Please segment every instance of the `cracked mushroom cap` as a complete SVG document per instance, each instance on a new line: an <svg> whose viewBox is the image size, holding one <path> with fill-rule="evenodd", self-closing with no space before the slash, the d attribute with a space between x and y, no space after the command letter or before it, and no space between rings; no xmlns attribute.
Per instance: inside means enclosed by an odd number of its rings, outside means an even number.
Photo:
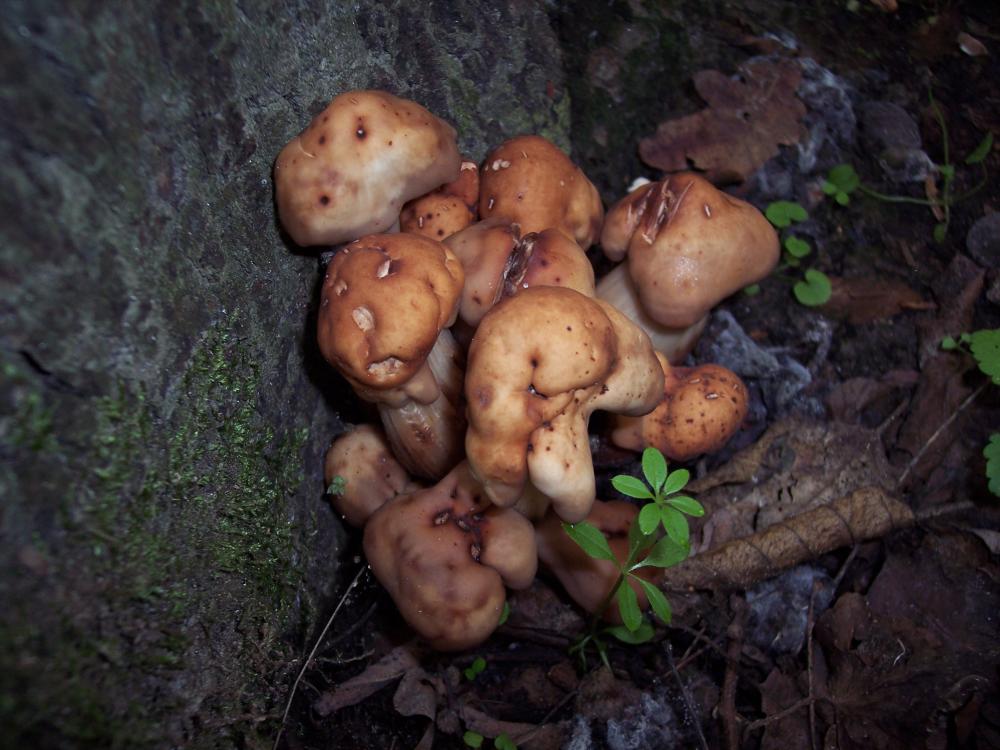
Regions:
<svg viewBox="0 0 1000 750"><path fill-rule="evenodd" d="M469 424L465 448L471 469L493 502L504 507L514 505L525 492L527 481L550 498L558 515L570 523L585 518L595 497L595 483L587 429L588 416L596 409L638 415L650 411L661 398L663 375L647 336L611 306L567 288L541 286L529 288L495 305L482 320L470 346L465 383Z"/></svg>
<svg viewBox="0 0 1000 750"><path fill-rule="evenodd" d="M463 462L433 487L396 498L377 511L365 526L364 551L378 580L386 587L406 621L436 649L453 651L473 647L487 638L497 628L505 600L505 585L513 589L527 588L534 578L538 561L532 524L518 512L491 505Z"/></svg>
<svg viewBox="0 0 1000 750"><path fill-rule="evenodd" d="M350 525L361 528L377 509L396 496L417 490L417 486L411 480L406 471L394 457L382 432L372 425L359 425L352 430L337 437L327 451L324 462L324 480L327 488L338 475L344 480L344 490L338 494L331 495L331 501L334 507Z"/></svg>
<svg viewBox="0 0 1000 750"><path fill-rule="evenodd" d="M720 450L737 431L745 418L749 407L749 394L741 378L727 368L712 363L691 368L671 366L662 354L657 353L665 375L664 398L652 412L641 417L615 417L611 440L620 447L638 451L650 446L655 447L672 460L687 461L700 455Z"/></svg>
<svg viewBox="0 0 1000 750"><path fill-rule="evenodd" d="M479 181L478 166L473 162L467 160L462 162L459 177L455 180L436 189L405 204L400 215L400 230L442 241L472 224L476 220L479 191Z"/></svg>
<svg viewBox="0 0 1000 750"><path fill-rule="evenodd" d="M501 299L532 286L561 286L574 289L588 296L594 296L594 275L591 263L581 248L561 231L554 229L522 236L518 225L501 218L492 218L473 224L445 241L462 263L466 276L459 316L464 323L475 328L489 309Z"/></svg>
<svg viewBox="0 0 1000 750"><path fill-rule="evenodd" d="M597 190L580 169L554 144L540 136L518 136L500 145L488 155L481 170L480 183L479 216L483 219L499 216L518 224L525 234L555 228L564 232L585 250L597 239L604 216L603 207Z"/></svg>
<svg viewBox="0 0 1000 750"><path fill-rule="evenodd" d="M611 260L621 260L627 252L628 272L639 296L643 310L657 323L674 328L684 328L698 322L717 303L734 292L767 276L777 264L780 253L778 237L770 223L754 206L720 191L704 178L691 173L682 173L639 187L610 209L602 231L601 243L605 253Z"/></svg>
<svg viewBox="0 0 1000 750"><path fill-rule="evenodd" d="M431 404L441 393L425 361L441 330L454 323L464 278L460 262L448 248L439 242L415 235L400 233L364 237L344 247L330 262L322 290L318 324L318 343L323 356L344 375L362 398L373 402L400 405L408 398Z"/></svg>
<svg viewBox="0 0 1000 750"><path fill-rule="evenodd" d="M404 202L458 178L461 161L454 128L416 103L379 91L351 91L335 97L304 131L283 148L276 161L274 173L277 206L282 225L298 245L330 245L355 239L367 234L387 231L396 224Z"/></svg>
<svg viewBox="0 0 1000 750"><path fill-rule="evenodd" d="M560 517L550 512L536 527L536 538L540 564L555 575L569 596L586 611L595 613L617 580L619 569L611 561L591 557L564 531ZM628 558L628 531L639 509L628 502L596 500L586 520L603 532L613 553L621 564ZM634 572L654 585L662 578L662 569L645 566ZM644 610L649 604L640 584L628 581L637 594L640 609ZM618 606L611 606L605 613L606 619L616 623L621 622Z"/></svg>

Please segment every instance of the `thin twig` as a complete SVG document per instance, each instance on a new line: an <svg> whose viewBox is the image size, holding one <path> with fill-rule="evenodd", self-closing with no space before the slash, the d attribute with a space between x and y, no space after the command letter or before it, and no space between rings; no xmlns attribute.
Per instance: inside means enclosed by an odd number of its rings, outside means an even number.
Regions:
<svg viewBox="0 0 1000 750"><path fill-rule="evenodd" d="M672 647L668 640L664 640L664 645L667 658L669 664L673 675L678 684L685 709L693 724L696 730L702 750L710 750L702 728L699 714L695 711L686 686L681 678L675 664L672 652Z"/></svg>
<svg viewBox="0 0 1000 750"><path fill-rule="evenodd" d="M955 420L975 399L985 388L988 383L983 383L977 388L963 401L935 431L911 460L897 482L897 486L902 486L905 482L911 472L929 448Z"/></svg>
<svg viewBox="0 0 1000 750"><path fill-rule="evenodd" d="M833 582L832 592L835 595L850 565L853 561L857 554L860 546L856 543L852 548L850 553L841 566Z"/></svg>
<svg viewBox="0 0 1000 750"><path fill-rule="evenodd" d="M813 640L813 631L815 623L815 595L819 585L819 581L814 581L810 596L807 620L807 672L808 694L809 703L808 707L810 746L811 750L816 750L816 722L814 697L813 662L814 657ZM852 553L858 548L856 544Z"/></svg>
<svg viewBox="0 0 1000 750"><path fill-rule="evenodd" d="M719 705L719 712L723 727L723 733L728 750L738 750L740 737L736 707L736 692L738 681L738 667L743 646L743 628L746 612L746 604L740 597L734 596L732 600L733 618L727 630L729 645L727 649L726 668Z"/></svg>
<svg viewBox="0 0 1000 750"><path fill-rule="evenodd" d="M766 717L755 721L749 724L744 731L744 735L761 728L766 727L772 723L779 721L796 712L810 705L814 702L812 698L805 697L788 707L775 714Z"/></svg>
<svg viewBox="0 0 1000 750"><path fill-rule="evenodd" d="M351 592L357 585L363 573L368 569L368 565L363 565L354 576L316 640L309 654L305 660L291 688L287 702L281 719L281 723L271 750L276 750L280 741L298 686L317 652L323 640L337 615L349 597Z"/></svg>

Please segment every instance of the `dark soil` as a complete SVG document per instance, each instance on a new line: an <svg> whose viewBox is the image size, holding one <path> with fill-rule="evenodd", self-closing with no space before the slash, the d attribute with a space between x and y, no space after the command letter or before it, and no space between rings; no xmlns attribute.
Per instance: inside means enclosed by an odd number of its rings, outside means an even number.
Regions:
<svg viewBox="0 0 1000 750"><path fill-rule="evenodd" d="M812 463L812 482L832 483L833 464L871 439L885 460L884 471L856 469L846 490L875 483L929 519L876 540L845 546L743 590L707 590L674 596L674 623L643 646L610 645L608 671L592 653L584 667L566 652L584 622L554 583L542 577L530 592L512 597L513 617L487 643L467 654L420 653L419 666L439 690L434 748L466 748L455 712L468 705L499 722L554 725L553 733L517 737L520 747L699 747L718 747L909 748L1000 748L1000 569L997 565L1000 513L987 485L983 448L1000 424L1000 392L964 353L940 350L942 336L1000 327L1000 238L966 241L976 224L1000 209L1000 153L994 147L980 166L963 163L988 132L1000 134L1000 28L992 2L904 2L888 13L871 2L775 3L747 1L654 12L623 3L551 11L563 37L578 131L574 155L610 202L622 196L626 178L657 174L634 156L638 140L652 134L658 121L694 112L703 106L690 84L691 73L711 67L729 74L755 54L814 60L813 81L830 89L809 99L806 124L819 139L812 163L788 145L734 192L762 208L775 199L799 201L810 219L792 230L814 247L800 268L787 268L762 282L757 296L736 295L721 306L693 357L696 362L720 361L743 375L754 396L750 419L725 451L688 467L703 481L773 426L790 419L855 436ZM298 688L280 746L291 748L414 748L431 720L394 709L395 680L355 705L323 717L312 708L317 699L412 637L379 585L366 573L338 613ZM954 202L944 238L933 238L937 219L926 206L878 200L855 193L845 207L822 195L821 178L837 163L852 163L866 185L886 194L925 198L925 181L896 181L879 162L881 144L903 138L911 125L920 135L913 154L955 166ZM744 362L718 342L724 328L734 325L786 367L796 363L809 376L790 396L775 395L774 377L749 376ZM841 295L824 307L798 305L790 289L808 265L832 277ZM602 490L611 474L637 469L635 457L608 449L597 453ZM876 103L902 113L879 139ZM961 32L980 40L990 54L966 55L956 40ZM486 659L486 670L470 681L459 673L477 657ZM753 485L781 471L779 460L762 463ZM337 563L347 572L360 566L360 545ZM786 441L776 450L800 457L804 449ZM806 481L804 472L788 480L789 492ZM312 648L325 616L301 649ZM300 665L274 678L291 681Z"/></svg>

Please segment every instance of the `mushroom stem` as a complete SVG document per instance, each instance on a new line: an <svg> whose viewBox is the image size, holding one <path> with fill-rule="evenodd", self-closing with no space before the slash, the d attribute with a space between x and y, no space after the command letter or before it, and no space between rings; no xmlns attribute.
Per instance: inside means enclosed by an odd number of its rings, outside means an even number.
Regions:
<svg viewBox="0 0 1000 750"><path fill-rule="evenodd" d="M464 356L449 331L443 330L439 335L424 365L440 393L429 404L411 399L399 406L380 403L378 409L388 440L397 459L411 474L434 480L440 479L460 461L464 454L464 438L466 425L462 400L462 388L464 377Z"/></svg>
<svg viewBox="0 0 1000 750"><path fill-rule="evenodd" d="M654 349L665 354L671 364L679 364L694 347L708 319L707 314L690 326L683 328L670 328L656 322L642 309L635 285L629 273L627 263L621 263L600 280L596 287L596 296L611 304L643 329L650 338Z"/></svg>

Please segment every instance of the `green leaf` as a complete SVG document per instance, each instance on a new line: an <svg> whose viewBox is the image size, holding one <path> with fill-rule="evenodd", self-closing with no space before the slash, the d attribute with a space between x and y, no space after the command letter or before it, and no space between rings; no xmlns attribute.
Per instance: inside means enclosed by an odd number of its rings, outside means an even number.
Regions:
<svg viewBox="0 0 1000 750"><path fill-rule="evenodd" d="M637 568L649 566L664 568L672 567L686 560L689 555L690 549L688 545L680 545L668 536L663 536L654 546L642 561L633 567Z"/></svg>
<svg viewBox="0 0 1000 750"><path fill-rule="evenodd" d="M765 211L765 216L775 227L780 228L788 227L794 222L800 222L808 219L808 214L804 208L798 203L789 201L776 201L768 205Z"/></svg>
<svg viewBox="0 0 1000 750"><path fill-rule="evenodd" d="M980 163L985 160L992 148L993 144L993 133L988 131L986 135L972 152L965 158L965 163L970 165Z"/></svg>
<svg viewBox="0 0 1000 750"><path fill-rule="evenodd" d="M611 479L614 488L619 492L627 496L639 499L653 499L654 495L646 485L639 479L635 477L627 475L617 475Z"/></svg>
<svg viewBox="0 0 1000 750"><path fill-rule="evenodd" d="M941 174L945 179L950 180L954 178L955 171L955 167L952 165L939 165L938 169Z"/></svg>
<svg viewBox="0 0 1000 750"><path fill-rule="evenodd" d="M794 295L801 304L812 307L822 305L828 301L832 293L832 287L829 278L818 270L810 268L805 271L804 280L796 283L793 288Z"/></svg>
<svg viewBox="0 0 1000 750"><path fill-rule="evenodd" d="M641 530L638 518L635 518L629 528L628 538L629 544L629 560L634 560L637 552L649 546L652 542L651 536L646 534ZM655 507L655 505L645 506L648 507Z"/></svg>
<svg viewBox="0 0 1000 750"><path fill-rule="evenodd" d="M667 499L668 504L684 514L695 517L700 517L705 515L705 508L696 500L690 497L682 495L678 495Z"/></svg>
<svg viewBox="0 0 1000 750"><path fill-rule="evenodd" d="M665 624L669 625L672 617L672 612L668 601L663 593L658 587L646 580L636 577L639 581L655 614Z"/></svg>
<svg viewBox="0 0 1000 750"><path fill-rule="evenodd" d="M840 192L839 188L834 183L830 181L825 179L821 185L821 188L824 193L829 196L833 196Z"/></svg>
<svg viewBox="0 0 1000 750"><path fill-rule="evenodd" d="M603 533L593 525L584 521L576 524L562 523L564 531L591 557L597 559L604 559L618 563Z"/></svg>
<svg viewBox="0 0 1000 750"><path fill-rule="evenodd" d="M784 260L787 266L793 268L798 268L801 264L800 260L786 253Z"/></svg>
<svg viewBox="0 0 1000 750"><path fill-rule="evenodd" d="M941 341L940 345L943 350L949 351L958 348L959 344L954 338L950 336L945 336Z"/></svg>
<svg viewBox="0 0 1000 750"><path fill-rule="evenodd" d="M619 587L616 593L616 597L622 620L626 628L631 631L637 630L642 621L642 615L638 606L638 602L636 594L626 579Z"/></svg>
<svg viewBox="0 0 1000 750"><path fill-rule="evenodd" d="M686 469L679 469L670 473L667 477L661 492L661 496L666 496L677 492L685 487L690 478L690 472Z"/></svg>
<svg viewBox="0 0 1000 750"><path fill-rule="evenodd" d="M338 474L332 480L326 491L327 494L337 496L342 495L346 488L346 479Z"/></svg>
<svg viewBox="0 0 1000 750"><path fill-rule="evenodd" d="M948 226L945 222L936 224L933 231L933 238L938 244L943 243L946 237Z"/></svg>
<svg viewBox="0 0 1000 750"><path fill-rule="evenodd" d="M683 546L687 546L689 542L689 529L687 520L681 513L670 507L660 506L660 513L661 521L667 533L668 537L678 544Z"/></svg>
<svg viewBox="0 0 1000 750"><path fill-rule="evenodd" d="M991 493L1000 497L1000 433L993 433L990 437L989 441L983 451L983 455L987 459L986 470L986 474L989 481L988 486Z"/></svg>
<svg viewBox="0 0 1000 750"><path fill-rule="evenodd" d="M517 746L506 733L502 733L493 740L494 747L498 750L517 750Z"/></svg>
<svg viewBox="0 0 1000 750"><path fill-rule="evenodd" d="M828 174L827 180L834 185L839 192L849 194L859 187L860 183L860 179L852 165L844 163L833 167Z"/></svg>
<svg viewBox="0 0 1000 750"><path fill-rule="evenodd" d="M992 379L993 384L1000 385L1000 329L984 329L969 333L969 345L971 353L976 360L981 371Z"/></svg>
<svg viewBox="0 0 1000 750"><path fill-rule="evenodd" d="M666 478L668 473L666 460L661 452L654 447L646 447L643 452L642 457L642 466L644 475L647 481L654 492L658 492L662 486Z"/></svg>
<svg viewBox="0 0 1000 750"><path fill-rule="evenodd" d="M472 681L486 668L486 660L480 656L475 658L471 665L463 670L463 673L467 680Z"/></svg>
<svg viewBox="0 0 1000 750"><path fill-rule="evenodd" d="M608 633L622 642L632 645L637 645L648 642L654 635L655 631L652 625L644 619L636 631L629 631L626 627L618 625L606 628L604 632Z"/></svg>
<svg viewBox="0 0 1000 750"><path fill-rule="evenodd" d="M835 200L839 205L844 206L848 205L850 202L850 198L848 193L842 192L837 192L834 197Z"/></svg>
<svg viewBox="0 0 1000 750"><path fill-rule="evenodd" d="M463 741L466 746L473 748L480 748L484 740L484 736L470 730L463 733Z"/></svg>
<svg viewBox="0 0 1000 750"><path fill-rule="evenodd" d="M656 529L660 522L660 511L659 506L654 503L650 503L643 506L638 515L638 525L642 534L647 536L653 533Z"/></svg>
<svg viewBox="0 0 1000 750"><path fill-rule="evenodd" d="M810 245L805 241L797 237L789 235L784 242L784 247L789 254L796 258L802 258L808 255L811 251Z"/></svg>
<svg viewBox="0 0 1000 750"><path fill-rule="evenodd" d="M743 289L743 293L747 296L754 296L760 293L761 289L760 284L751 284Z"/></svg>

